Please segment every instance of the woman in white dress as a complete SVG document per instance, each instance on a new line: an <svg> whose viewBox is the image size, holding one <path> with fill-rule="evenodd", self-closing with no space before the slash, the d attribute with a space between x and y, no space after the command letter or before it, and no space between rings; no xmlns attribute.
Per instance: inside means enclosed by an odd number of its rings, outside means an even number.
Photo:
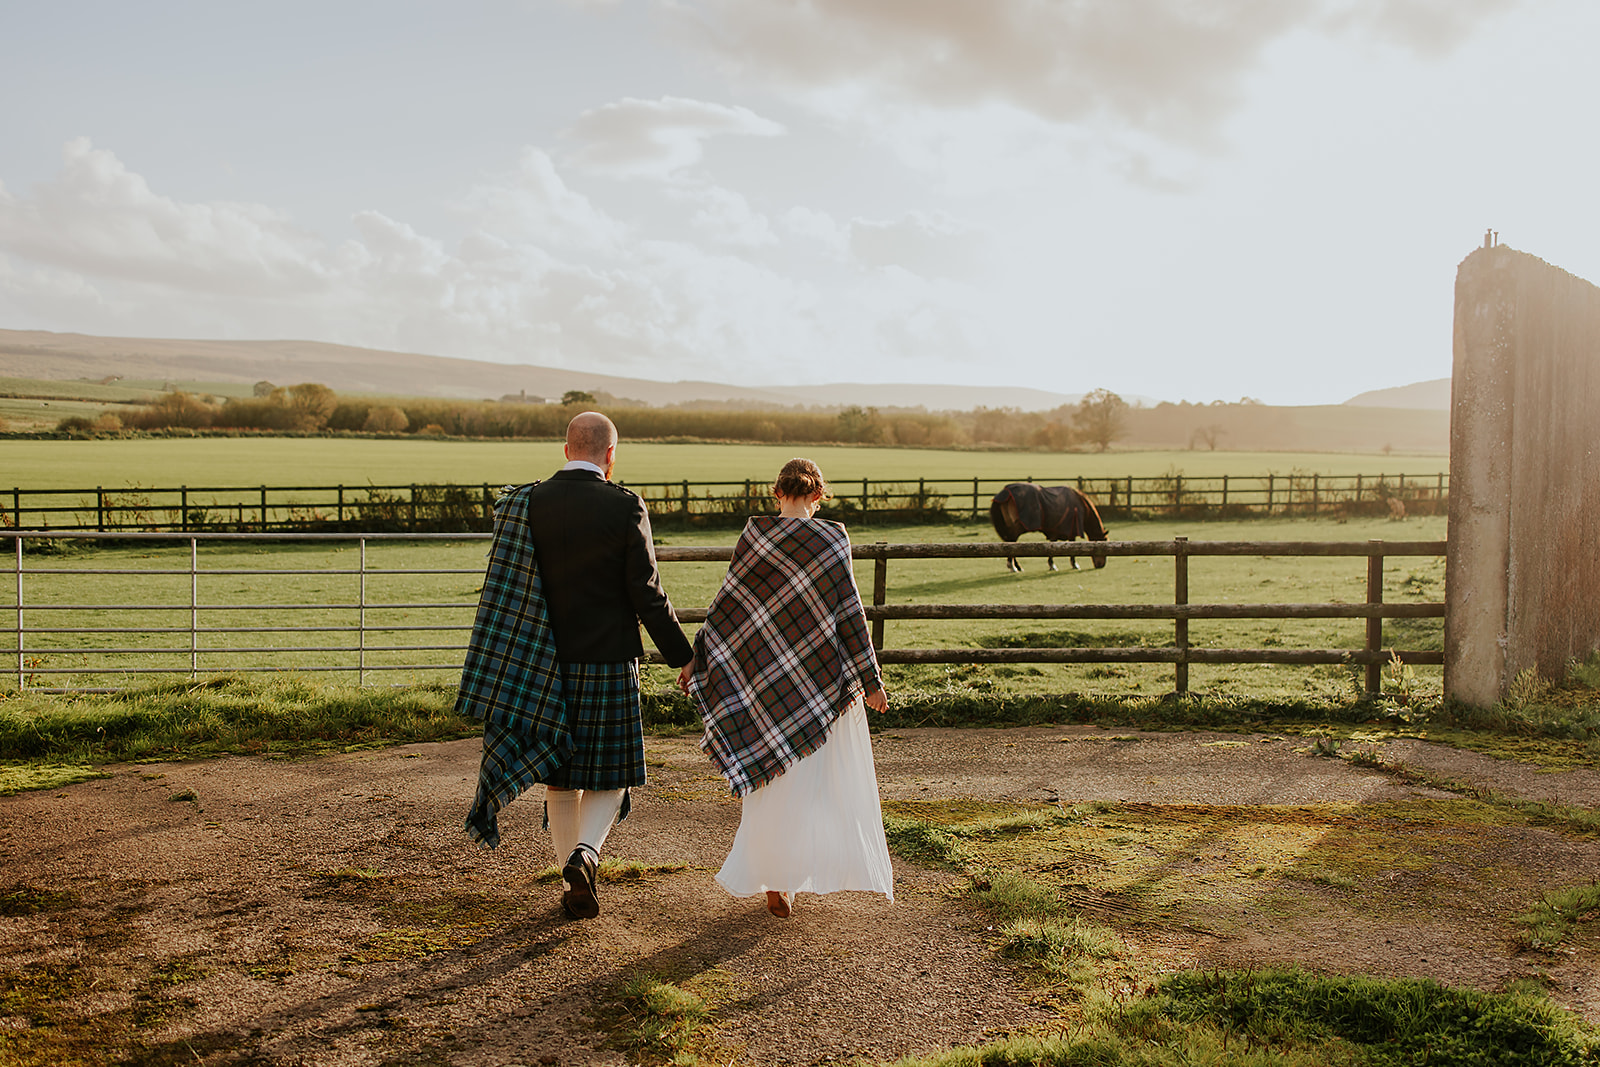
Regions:
<svg viewBox="0 0 1600 1067"><path fill-rule="evenodd" d="M811 460L791 459L772 486L780 514L750 518L735 548L728 573L695 640L695 659L681 670L678 684L697 701L706 727L701 745L743 803L740 828L716 880L736 897L765 893L769 912L787 918L797 892L873 891L893 900L893 883L864 708L886 711L887 703L853 572L848 537L841 524L812 518L828 489L819 469Z"/></svg>

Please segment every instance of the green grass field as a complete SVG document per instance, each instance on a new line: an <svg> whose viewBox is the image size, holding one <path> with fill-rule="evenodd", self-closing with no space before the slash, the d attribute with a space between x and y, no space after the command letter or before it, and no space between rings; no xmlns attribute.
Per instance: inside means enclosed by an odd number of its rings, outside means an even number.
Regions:
<svg viewBox="0 0 1600 1067"><path fill-rule="evenodd" d="M147 402L160 398L163 383L117 381L109 383L81 380L52 380L10 377L0 377L0 397L75 400L113 404L128 402Z"/></svg>
<svg viewBox="0 0 1600 1067"><path fill-rule="evenodd" d="M0 440L0 487L38 490L104 487L398 485L414 483L515 484L546 476L563 462L560 441L489 441L416 438L399 439L242 437L190 439ZM1228 475L1248 477L1299 472L1328 475L1381 474L1421 478L1449 472L1447 456L1182 451L1061 453L828 446L623 442L613 477L624 482L768 480L785 461L798 453L814 459L832 482L958 478L1062 480L1080 477L1161 477L1177 471L1192 477Z"/></svg>
<svg viewBox="0 0 1600 1067"><path fill-rule="evenodd" d="M182 541L25 557L23 592L29 686L127 684L107 667L190 667L188 545ZM299 669L355 665L359 548L352 542L258 545L247 542L202 542L197 587L203 626L215 629L281 627L267 632L202 633L199 665L211 669ZM486 541L368 542L365 664L368 684L446 679L460 666L460 651L391 649L398 645L462 644L464 633L409 628L470 624L482 575ZM1024 573L1010 574L1000 559L896 560L888 564L888 603L1172 603L1174 578L1171 557L1114 557L1105 568L1049 571L1042 559L1024 560ZM1359 557L1209 557L1190 560L1191 603L1309 603L1364 600L1365 560ZM1164 646L1173 643L1172 623L1155 621L890 621L884 645L893 648ZM1172 689L1171 665L1017 665L888 668L891 683L977 692L1151 694ZM1442 516L1397 523L1384 520L1155 521L1132 524L1112 537L1147 542L1185 535L1192 540L1439 540L1445 535ZM1202 647L1359 648L1365 623L1353 620L1191 622L1190 642ZM1191 688L1221 693L1353 694L1356 675L1343 667L1191 666ZM1386 600L1442 600L1443 558L1396 558L1386 568ZM974 543L994 540L986 523L865 527L853 534L860 541ZM704 608L721 582L725 564L664 563L663 582L678 608ZM1440 620L1390 620L1385 643L1414 650L1441 648ZM732 544L737 530L664 532L657 540L667 546ZM132 632L51 635L38 630L103 626ZM871 598L873 563L857 563L858 582ZM16 610L15 582L0 592L0 612ZM1437 669L1416 668L1418 686L1437 686ZM15 664L14 636L0 637L0 655ZM384 671L385 666L439 663L437 669ZM650 677L665 687L671 673L657 668ZM126 653L90 654L97 647L128 648ZM316 646L335 646L352 651L309 651ZM353 682L354 671L326 676Z"/></svg>

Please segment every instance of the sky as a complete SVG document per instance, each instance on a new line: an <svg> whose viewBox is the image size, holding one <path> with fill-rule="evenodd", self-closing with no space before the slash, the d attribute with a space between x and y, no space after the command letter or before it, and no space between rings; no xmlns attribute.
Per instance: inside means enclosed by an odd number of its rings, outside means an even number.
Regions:
<svg viewBox="0 0 1600 1067"><path fill-rule="evenodd" d="M1027 386L1072 394L1098 388L1155 400L1331 404L1365 391L1449 376L1455 268L1494 228L1501 242L1600 282L1599 148L1592 111L1600 96L1600 5L1591 0L334 0L218 3L213 0L0 0L0 328L124 336L310 340L664 380L705 379L742 385L889 382Z"/></svg>

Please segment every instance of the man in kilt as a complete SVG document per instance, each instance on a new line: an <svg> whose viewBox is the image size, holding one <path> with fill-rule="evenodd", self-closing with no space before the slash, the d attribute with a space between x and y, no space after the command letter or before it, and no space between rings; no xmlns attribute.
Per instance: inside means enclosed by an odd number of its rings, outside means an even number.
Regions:
<svg viewBox="0 0 1600 1067"><path fill-rule="evenodd" d="M613 824L628 813L628 790L646 778L639 696L640 622L670 665L678 667L692 660L692 648L660 583L647 508L636 494L609 481L618 440L615 426L603 413L585 412L572 419L567 430L565 467L546 480L511 491L497 505L495 542L464 671L457 709L485 720L484 752L478 791L466 828L473 838L491 849L498 843L496 812L534 781L545 784L545 813L556 856L563 863L563 907L573 918L593 918L599 910L595 887L599 853Z"/></svg>

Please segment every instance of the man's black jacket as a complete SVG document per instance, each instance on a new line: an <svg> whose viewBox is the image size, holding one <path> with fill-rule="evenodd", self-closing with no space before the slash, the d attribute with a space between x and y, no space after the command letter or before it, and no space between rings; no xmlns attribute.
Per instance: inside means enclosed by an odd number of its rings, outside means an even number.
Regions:
<svg viewBox="0 0 1600 1067"><path fill-rule="evenodd" d="M667 662L675 668L691 660L693 652L660 583L647 508L636 494L586 469L560 471L530 490L528 522L535 548L559 659L568 662L621 662L639 657L644 652L638 625L642 622Z"/></svg>

